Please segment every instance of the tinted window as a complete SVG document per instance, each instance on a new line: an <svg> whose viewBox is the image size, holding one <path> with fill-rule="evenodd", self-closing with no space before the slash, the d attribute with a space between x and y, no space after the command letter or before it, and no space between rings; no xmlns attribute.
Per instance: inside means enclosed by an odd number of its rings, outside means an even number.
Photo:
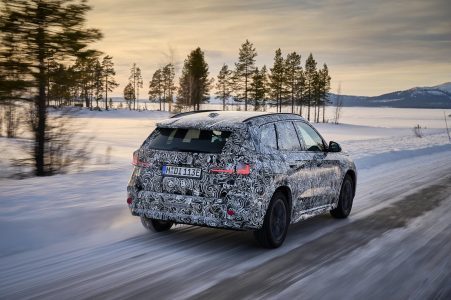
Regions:
<svg viewBox="0 0 451 300"><path fill-rule="evenodd" d="M260 140L260 147L262 151L262 153L270 153L274 150L277 150L277 144L275 128L273 124L268 124L270 125L265 125L261 127Z"/></svg>
<svg viewBox="0 0 451 300"><path fill-rule="evenodd" d="M291 151L296 150L300 150L301 148L295 129L292 122L279 122L277 123L276 123L278 143L279 150L286 150Z"/></svg>
<svg viewBox="0 0 451 300"><path fill-rule="evenodd" d="M230 136L231 132L224 131L192 129L172 128L157 128L150 136L147 144L151 149L168 150L173 151L194 152L220 153L224 146Z"/></svg>
<svg viewBox="0 0 451 300"><path fill-rule="evenodd" d="M324 151L324 145L322 139L318 134L312 127L305 123L301 122L294 122L295 125L304 142L306 151Z"/></svg>

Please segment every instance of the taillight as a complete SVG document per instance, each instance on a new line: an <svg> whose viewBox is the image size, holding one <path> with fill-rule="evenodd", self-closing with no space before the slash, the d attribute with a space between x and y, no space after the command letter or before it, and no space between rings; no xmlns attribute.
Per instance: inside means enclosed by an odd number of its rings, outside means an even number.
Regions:
<svg viewBox="0 0 451 300"><path fill-rule="evenodd" d="M150 165L150 163L144 162L139 160L139 157L137 152L136 151L133 155L132 165L140 167L149 167Z"/></svg>
<svg viewBox="0 0 451 300"><path fill-rule="evenodd" d="M210 169L210 172L215 173L223 173L232 174L249 175L251 170L251 169L249 164L240 164L236 166L231 168L223 169Z"/></svg>
<svg viewBox="0 0 451 300"><path fill-rule="evenodd" d="M237 166L236 170L236 174L247 175L251 174L250 173L250 165L248 164L242 164L244 165Z"/></svg>
<svg viewBox="0 0 451 300"><path fill-rule="evenodd" d="M210 172L215 173L224 173L233 174L235 170L233 169L210 169Z"/></svg>

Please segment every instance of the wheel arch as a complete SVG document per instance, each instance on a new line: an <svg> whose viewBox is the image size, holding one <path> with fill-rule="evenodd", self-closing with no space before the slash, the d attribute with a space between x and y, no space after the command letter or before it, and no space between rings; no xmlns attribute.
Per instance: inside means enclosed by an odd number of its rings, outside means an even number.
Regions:
<svg viewBox="0 0 451 300"><path fill-rule="evenodd" d="M343 176L343 181L346 176L350 176L353 182L353 190L355 196L356 189L356 185L357 181L356 172L353 170L349 169L345 174L344 178Z"/></svg>
<svg viewBox="0 0 451 300"><path fill-rule="evenodd" d="M292 205L292 193L290 187L289 187L285 185L281 185L283 186L279 186L274 192L273 195L278 192L280 192L284 194L287 200L288 204L290 220L291 223Z"/></svg>

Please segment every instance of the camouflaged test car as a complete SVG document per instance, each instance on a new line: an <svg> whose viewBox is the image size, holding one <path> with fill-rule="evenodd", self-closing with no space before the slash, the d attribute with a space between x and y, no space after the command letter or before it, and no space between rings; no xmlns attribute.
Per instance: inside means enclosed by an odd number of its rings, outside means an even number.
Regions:
<svg viewBox="0 0 451 300"><path fill-rule="evenodd" d="M132 214L140 217L144 226L154 231L168 231L174 223L253 231L261 246L272 248L280 246L284 241L289 224L329 211L335 218L345 218L350 214L356 187L356 169L352 161L335 142L326 143L317 131L304 119L298 115L245 112L201 111L180 114L161 122L134 154L133 159L134 170L128 186L127 202Z"/></svg>

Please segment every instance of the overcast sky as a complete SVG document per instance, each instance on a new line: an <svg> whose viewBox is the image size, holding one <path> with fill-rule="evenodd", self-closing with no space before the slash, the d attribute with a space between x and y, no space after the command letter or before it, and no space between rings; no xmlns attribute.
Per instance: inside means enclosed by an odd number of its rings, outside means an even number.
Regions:
<svg viewBox="0 0 451 300"><path fill-rule="evenodd" d="M127 81L130 66L134 62L143 69L144 86L143 97L147 94L148 82L156 69L169 61L171 52L180 66L190 51L199 46L204 50L210 69L210 75L215 77L223 62L231 66L237 60L239 46L248 38L258 51L257 65L271 67L275 50L280 47L284 55L292 51L300 52L303 62L311 51L319 64L328 63L332 78L332 89L334 93L341 82L342 94L365 95L375 95L416 86L429 86L451 81L451 0L414 0L390 1L360 0L332 1L310 0L306 1L286 0L273 1L267 0L228 0L224 1L192 0L90 0L89 4L94 7L88 16L88 26L98 28L104 33L104 38L94 46L100 50L113 56L120 85L114 94L120 96Z"/></svg>

